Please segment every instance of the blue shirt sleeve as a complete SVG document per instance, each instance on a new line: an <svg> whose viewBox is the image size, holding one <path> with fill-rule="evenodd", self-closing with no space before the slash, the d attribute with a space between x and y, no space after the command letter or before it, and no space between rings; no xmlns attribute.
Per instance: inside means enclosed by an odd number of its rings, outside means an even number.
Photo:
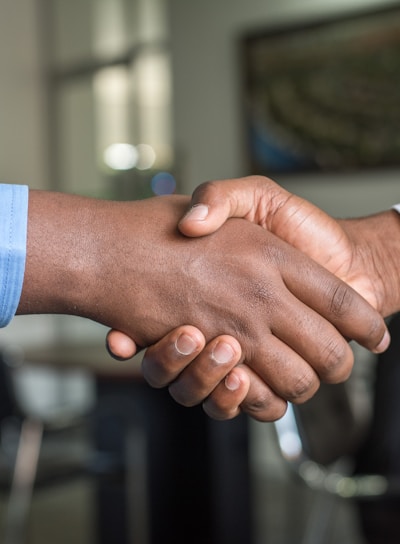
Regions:
<svg viewBox="0 0 400 544"><path fill-rule="evenodd" d="M28 187L23 185L0 184L0 327L5 327L13 318L18 306L22 289L25 268L27 233L28 203Z"/></svg>

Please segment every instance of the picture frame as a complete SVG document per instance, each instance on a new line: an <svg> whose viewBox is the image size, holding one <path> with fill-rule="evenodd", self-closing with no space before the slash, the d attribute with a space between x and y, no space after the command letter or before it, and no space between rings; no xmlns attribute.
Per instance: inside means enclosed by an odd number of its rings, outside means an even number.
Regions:
<svg viewBox="0 0 400 544"><path fill-rule="evenodd" d="M281 28L261 29L244 36L241 43L242 60L244 125L249 168L251 173L268 175L279 173L353 170L400 166L400 5L360 12L309 23Z"/></svg>

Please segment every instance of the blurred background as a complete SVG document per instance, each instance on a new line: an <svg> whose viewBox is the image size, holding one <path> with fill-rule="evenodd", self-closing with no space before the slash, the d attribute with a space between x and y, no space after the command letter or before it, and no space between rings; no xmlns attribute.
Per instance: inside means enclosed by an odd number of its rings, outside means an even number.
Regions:
<svg viewBox="0 0 400 544"><path fill-rule="evenodd" d="M256 174L252 119L271 111L262 100L251 102L269 90L267 60L252 61L249 52L260 36L270 60L282 53L270 36L288 37L294 29L312 29L301 42L318 50L318 35L312 28L330 28L328 23L345 21L343 33L348 38L366 13L369 24L385 11L385 21L392 20L391 73L395 82L382 98L383 87L367 85L374 108L398 96L398 80L400 17L397 2L379 0L204 0L200 2L169 0L0 0L0 181L29 184L31 188L60 190L104 198L132 199L176 192L190 193L201 181ZM161 391L153 393L141 382L138 364L114 363L103 350L105 328L87 321L68 317L35 316L18 318L6 329L0 331L0 344L14 403L9 411L19 423L3 432L4 474L0 500L0 513L5 532L16 518L9 542L48 542L157 544L163 540L175 542L284 544L346 542L353 544L379 542L364 534L357 501L330 490L315 477L298 475L291 454L278 439L283 427L247 421L220 423L206 421L200 410L178 410ZM378 212L399 201L399 159L341 163L332 148L316 166L257 162L257 166L291 191L310 200L338 218ZM341 443L344 428L368 428L373 416L376 359L355 345L356 363L354 374L346 389L346 405L330 404L320 422L305 414L307 431L324 442L329 421L333 421L334 443ZM33 490L28 485L16 504L27 504L22 515L10 515L10 483L22 421L41 422L39 464L43 463ZM289 93L296 86L279 80L274 92L286 97L284 108L294 105ZM261 130L273 135L277 123L266 116ZM301 76L301 53L297 64L279 68ZM251 80L260 65L264 67L262 83ZM338 85L341 105L350 103L342 85ZM383 77L373 70L369 83ZM380 123L387 127L391 112ZM279 126L279 138L287 138Z"/></svg>

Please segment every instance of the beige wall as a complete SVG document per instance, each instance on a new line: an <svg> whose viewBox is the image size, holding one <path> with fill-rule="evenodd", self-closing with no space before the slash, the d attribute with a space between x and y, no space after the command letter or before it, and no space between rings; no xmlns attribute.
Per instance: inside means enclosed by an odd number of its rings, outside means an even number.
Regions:
<svg viewBox="0 0 400 544"><path fill-rule="evenodd" d="M394 3L384 0L271 0L203 0L197 3L184 0L168 0L171 28L171 40L174 58L174 116L175 138L180 162L188 193L196 185L205 180L246 174L244 167L239 100L240 67L238 61L238 36L250 29L294 22L366 7ZM33 187L49 187L46 147L46 100L41 73L40 48L40 19L37 12L38 0L0 0L0 179L9 182L29 183ZM365 212L386 206L397 199L397 172L372 173L356 182L353 178L318 179L278 179L281 183L315 201L333 213L349 214Z"/></svg>
<svg viewBox="0 0 400 544"><path fill-rule="evenodd" d="M188 192L203 180L239 176L247 173L244 168L240 113L240 66L238 60L238 39L246 30L303 21L359 9L393 3L383 0L248 0L203 0L199 2L189 2L185 0L169 0L170 6L174 70L175 136ZM399 172L377 172L364 176L351 176L287 178L281 177L278 181L297 193L302 194L334 214L346 216L366 213L383 208L400 199L398 184Z"/></svg>
<svg viewBox="0 0 400 544"><path fill-rule="evenodd" d="M45 144L45 102L39 50L39 32L36 0L0 0L0 180L4 182L27 183L34 187L41 188L47 186L47 166Z"/></svg>

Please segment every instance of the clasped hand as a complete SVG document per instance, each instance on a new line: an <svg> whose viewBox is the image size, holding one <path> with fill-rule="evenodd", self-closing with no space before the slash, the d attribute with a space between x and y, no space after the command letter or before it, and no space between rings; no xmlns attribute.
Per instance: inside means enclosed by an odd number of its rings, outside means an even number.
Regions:
<svg viewBox="0 0 400 544"><path fill-rule="evenodd" d="M321 256L322 264L342 276L350 272L338 250L346 242L340 229L328 224L332 248L322 245L319 237L314 244L310 233L321 222L320 209L304 207L290 201L290 195L274 184L270 186L282 200L270 199L276 206L275 211L259 197L258 207L247 211L233 206L235 192L223 185L204 186L197 195L201 202L208 201L211 211L219 210L208 223L199 217L205 210L197 207L179 226L187 235L204 234L220 229L214 234L191 240L178 234L175 226L189 204L185 197L169 197L135 203L140 217L157 218L157 227L144 220L143 239L153 247L153 258L149 260L144 251L140 273L146 277L147 284L139 296L135 296L135 321L130 330L126 328L129 307L122 313L118 325L112 318L104 322L132 337L138 345L147 346L158 341L143 357L143 371L148 382L155 387L167 386L175 400L188 406L202 402L208 414L219 419L232 418L242 410L257 419L265 421L280 418L286 410L286 401L303 402L315 393L321 380L332 383L345 380L352 370L353 354L346 339L354 339L369 349L379 352L386 348L389 340L383 319L360 295L326 269L270 232L268 228L315 257ZM122 357L129 338L113 330L109 337L110 350ZM218 229L229 215L243 216L250 221L231 220ZM131 355L133 345L127 344L125 354ZM222 201L231 203L231 209L223 209ZM225 192L231 198L222 200L220 194ZM239 180L234 180L234 188L238 188ZM281 210L281 220L276 210Z"/></svg>

